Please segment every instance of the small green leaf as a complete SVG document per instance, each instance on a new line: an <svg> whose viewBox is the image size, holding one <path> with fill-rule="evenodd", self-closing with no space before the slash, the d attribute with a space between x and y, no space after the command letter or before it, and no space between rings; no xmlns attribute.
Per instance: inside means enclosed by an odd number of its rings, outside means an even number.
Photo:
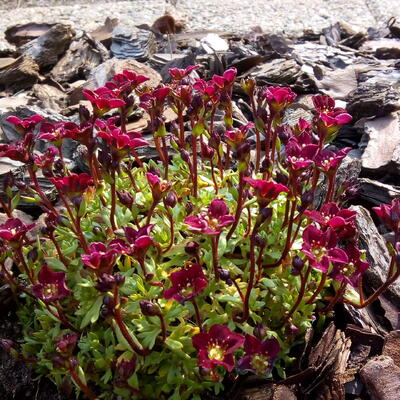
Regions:
<svg viewBox="0 0 400 400"><path fill-rule="evenodd" d="M46 257L45 260L47 264L52 270L66 272L67 270L65 266L58 258L52 257Z"/></svg>
<svg viewBox="0 0 400 400"><path fill-rule="evenodd" d="M11 211L12 211L17 208L18 205L20 201L21 197L20 193L18 191L17 194L12 198L11 203Z"/></svg>
<svg viewBox="0 0 400 400"><path fill-rule="evenodd" d="M99 296L85 315L81 322L80 329L82 329L88 325L89 323L93 323L97 321L103 301L103 297Z"/></svg>

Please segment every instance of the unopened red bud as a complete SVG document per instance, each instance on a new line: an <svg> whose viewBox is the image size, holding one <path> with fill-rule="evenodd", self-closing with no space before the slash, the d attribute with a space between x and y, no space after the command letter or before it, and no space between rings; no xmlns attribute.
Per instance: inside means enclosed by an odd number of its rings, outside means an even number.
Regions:
<svg viewBox="0 0 400 400"><path fill-rule="evenodd" d="M95 226L92 228L92 232L96 235L100 235L103 231L101 227L99 226Z"/></svg>
<svg viewBox="0 0 400 400"><path fill-rule="evenodd" d="M181 157L183 161L188 162L186 163L190 162L190 155L186 150L182 149L181 148L180 153Z"/></svg>
<svg viewBox="0 0 400 400"><path fill-rule="evenodd" d="M276 183L282 184L286 186L288 183L288 177L284 174L280 172L277 172L275 176L275 179Z"/></svg>
<svg viewBox="0 0 400 400"><path fill-rule="evenodd" d="M266 243L266 239L261 236L262 235L257 234L255 237L254 243L256 244L254 245L261 248L265 247Z"/></svg>
<svg viewBox="0 0 400 400"><path fill-rule="evenodd" d="M134 199L132 195L128 192L121 190L117 190L117 196L121 204L130 209L132 209L134 203Z"/></svg>
<svg viewBox="0 0 400 400"><path fill-rule="evenodd" d="M159 177L161 177L161 173L160 169L157 168L153 166L151 166L148 170L148 172Z"/></svg>
<svg viewBox="0 0 400 400"><path fill-rule="evenodd" d="M192 241L188 243L187 244L185 247L185 251L187 254L194 255L198 254L198 253L200 247L199 243L195 242L196 241Z"/></svg>
<svg viewBox="0 0 400 400"><path fill-rule="evenodd" d="M255 337L261 341L263 341L264 338L266 334L266 330L264 325L261 323L257 323L257 324L254 328L253 333Z"/></svg>
<svg viewBox="0 0 400 400"><path fill-rule="evenodd" d="M141 311L145 316L157 316L161 315L161 313L159 307L155 304L151 302L146 300L143 300L139 302L139 303Z"/></svg>
<svg viewBox="0 0 400 400"><path fill-rule="evenodd" d="M226 280L230 279L230 271L225 269L219 269L218 271L220 279L224 281L228 281Z"/></svg>
<svg viewBox="0 0 400 400"><path fill-rule="evenodd" d="M294 256L292 261L293 271L296 275L297 272L297 274L301 272L304 266L304 261L300 256L296 255L297 256Z"/></svg>
<svg viewBox="0 0 400 400"><path fill-rule="evenodd" d="M164 204L167 206L171 208L174 208L178 202L178 198L176 192L172 190L171 190L164 199Z"/></svg>
<svg viewBox="0 0 400 400"><path fill-rule="evenodd" d="M189 215L193 212L194 208L194 207L193 203L189 202L188 201L185 205L185 210L187 215Z"/></svg>
<svg viewBox="0 0 400 400"><path fill-rule="evenodd" d="M115 274L114 277L115 282L117 286L122 286L124 284L125 280L125 276L124 276L121 274Z"/></svg>
<svg viewBox="0 0 400 400"><path fill-rule="evenodd" d="M27 257L29 261L33 262L37 261L38 257L38 251L36 247L34 247L27 253Z"/></svg>

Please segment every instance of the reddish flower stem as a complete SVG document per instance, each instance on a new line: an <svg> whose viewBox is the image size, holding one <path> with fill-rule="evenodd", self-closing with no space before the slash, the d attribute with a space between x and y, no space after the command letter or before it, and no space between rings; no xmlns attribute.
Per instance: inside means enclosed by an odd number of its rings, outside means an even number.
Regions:
<svg viewBox="0 0 400 400"><path fill-rule="evenodd" d="M180 104L180 102L177 108L178 115L179 131L180 136L179 134L180 143L183 149L185 146L185 132L183 114L183 110Z"/></svg>
<svg viewBox="0 0 400 400"><path fill-rule="evenodd" d="M151 218L156 207L158 203L159 202L153 199L153 201L149 210L147 214L146 225L150 224Z"/></svg>
<svg viewBox="0 0 400 400"><path fill-rule="evenodd" d="M251 231L252 224L251 215L251 210L249 206L247 208L248 215L247 222L247 229L245 233L244 238L247 238L249 235Z"/></svg>
<svg viewBox="0 0 400 400"><path fill-rule="evenodd" d="M218 195L218 191L219 189L218 184L216 180L215 174L213 161L211 157L210 162L211 168L212 182L213 180L215 190L215 194Z"/></svg>
<svg viewBox="0 0 400 400"><path fill-rule="evenodd" d="M130 346L133 351L140 355L145 356L150 354L150 350L138 347L132 338L129 332L123 319L121 309L121 305L119 302L119 288L115 286L114 293L114 301L116 305L114 309L114 319L118 326L123 336Z"/></svg>
<svg viewBox="0 0 400 400"><path fill-rule="evenodd" d="M43 192L40 187L36 174L32 167L33 166L28 166L28 172L34 186L35 191L36 191L46 207L50 210L57 216L59 215L59 214L47 197Z"/></svg>
<svg viewBox="0 0 400 400"><path fill-rule="evenodd" d="M312 269L309 265L304 275L301 275L301 284L297 299L295 303L290 310L286 315L281 325L282 327L288 321L297 309L301 303L304 297L305 292L309 276L311 272Z"/></svg>
<svg viewBox="0 0 400 400"><path fill-rule="evenodd" d="M242 301L243 303L245 300L245 298L239 286L238 285L238 284L235 279L232 279L232 281L234 285L237 290Z"/></svg>
<svg viewBox="0 0 400 400"><path fill-rule="evenodd" d="M193 178L192 176L193 182L193 195L196 199L198 196L198 186L197 157L197 138L196 136L192 134L192 152L193 160L192 158Z"/></svg>
<svg viewBox="0 0 400 400"><path fill-rule="evenodd" d="M203 332L202 321L199 309L197 304L194 298L193 298L190 300L193 305L195 313L196 321L197 324L201 332L202 330Z"/></svg>
<svg viewBox="0 0 400 400"><path fill-rule="evenodd" d="M49 304L45 302L45 306L49 313L59 320L59 322L67 328L77 333L81 332L77 329L71 324L69 322L65 316L59 304L55 303L53 304L57 310L57 314L51 309Z"/></svg>
<svg viewBox="0 0 400 400"><path fill-rule="evenodd" d="M87 397L90 400L98 400L98 398L90 389L81 379L75 369L71 366L70 365L69 370L71 376L74 381L80 389Z"/></svg>
<svg viewBox="0 0 400 400"><path fill-rule="evenodd" d="M115 215L116 211L116 185L115 181L116 177L115 174L115 170L112 169L111 173L111 177L112 183L110 184L111 192L111 202L110 217L110 221L112 228L113 231L115 231L119 228L117 228Z"/></svg>
<svg viewBox="0 0 400 400"><path fill-rule="evenodd" d="M306 302L306 304L312 304L314 301L324 288L327 276L327 274L326 273L322 273L321 279L319 284L316 290L313 294Z"/></svg>
<svg viewBox="0 0 400 400"><path fill-rule="evenodd" d="M164 174L165 180L169 181L168 180L168 175L169 161L168 150L165 137L164 135L161 139L162 141L162 151L163 149L165 163L164 164Z"/></svg>
<svg viewBox="0 0 400 400"><path fill-rule="evenodd" d="M23 270L27 276L29 280L32 284L35 284L36 281L34 276L33 271L31 271L25 260L21 247L20 247L16 249L15 248L15 253L17 256L17 257L23 268Z"/></svg>
<svg viewBox="0 0 400 400"><path fill-rule="evenodd" d="M347 285L347 283L346 281L342 281L340 286L335 296L325 308L320 311L320 312L325 314L329 313L342 297L344 292Z"/></svg>
<svg viewBox="0 0 400 400"><path fill-rule="evenodd" d="M244 323L248 319L249 315L249 303L251 292L253 288L256 271L255 248L255 239L258 229L257 225L255 225L252 233L250 239L250 268L248 282L245 296L244 300L243 305L242 317L235 316L233 317L234 321L240 323Z"/></svg>
<svg viewBox="0 0 400 400"><path fill-rule="evenodd" d="M79 217L75 218L71 208L67 200L61 191L57 189L59 195L65 206L67 210L67 212L74 226L74 228L72 229L74 233L77 237L80 242L83 249L85 253L89 253L89 251L86 239L83 234L81 230L80 222L80 218Z"/></svg>
<svg viewBox="0 0 400 400"><path fill-rule="evenodd" d="M54 236L54 234L55 233L51 232L47 234L54 245L56 249L58 256L59 257L61 262L67 267L70 265L64 256L58 243Z"/></svg>
<svg viewBox="0 0 400 400"><path fill-rule="evenodd" d="M219 235L213 235L212 237L211 235L212 252L213 262L213 266L215 278L216 283L217 282L219 281L218 262L218 247Z"/></svg>
<svg viewBox="0 0 400 400"><path fill-rule="evenodd" d="M166 326L164 318L162 314L161 314L157 316L160 320L160 324L162 333L162 339L163 343L165 342L167 337Z"/></svg>
<svg viewBox="0 0 400 400"><path fill-rule="evenodd" d="M168 252L171 248L173 246L174 240L174 222L172 214L170 211L167 211L167 215L170 225L170 241L168 246L164 249L163 248L162 254L164 254Z"/></svg>
<svg viewBox="0 0 400 400"><path fill-rule="evenodd" d="M12 218L12 214L11 210L6 204L0 196L0 205L2 208L4 212L7 216L8 218Z"/></svg>
<svg viewBox="0 0 400 400"><path fill-rule="evenodd" d="M239 172L239 182L238 195L237 204L234 221L227 235L227 241L230 239L236 228L239 223L242 211L243 203L244 182L244 174L243 172Z"/></svg>
<svg viewBox="0 0 400 400"><path fill-rule="evenodd" d="M260 133L257 127L255 127L256 139L256 160L255 171L256 175L258 173L260 168L261 154L261 138ZM257 113L256 106L253 92L250 96L251 105L254 121L257 117L256 118Z"/></svg>

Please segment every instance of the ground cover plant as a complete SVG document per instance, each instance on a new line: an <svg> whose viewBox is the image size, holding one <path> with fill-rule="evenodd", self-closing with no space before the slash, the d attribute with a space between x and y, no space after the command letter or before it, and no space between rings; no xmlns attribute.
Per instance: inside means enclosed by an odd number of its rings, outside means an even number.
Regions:
<svg viewBox="0 0 400 400"><path fill-rule="evenodd" d="M361 308L371 303L399 276L400 202L396 200L374 211L395 234L394 245L389 244L392 260L386 283L366 299L362 289L362 276L369 266L358 246L354 211L342 207L357 189L350 181L336 188L336 173L349 147L335 152L325 148L351 116L328 96L314 96L314 113L310 122L301 119L293 127L283 123L284 112L294 101L297 94L284 87L258 87L252 78L240 81L255 121L244 126L233 127L232 90L237 75L234 67L208 81L192 77L193 66L183 69L170 69L172 83L155 89L147 86L147 78L126 70L95 91L83 90L93 108L80 107L80 123L49 123L37 115L22 120L8 117L21 133L21 141L0 146L0 156L23 162L30 176L29 184L9 175L1 205L9 220L0 226L0 278L11 286L18 301L18 317L24 334L20 344L2 341L16 356L31 363L39 374L48 376L62 389L74 387L78 394L89 399L199 399L206 393L216 394L233 385L240 375L251 373L266 377L283 378L293 359L290 352L315 320L330 314L339 301ZM147 111L159 160L141 161L136 149L149 145L139 132L127 131L127 119L137 106ZM88 172L71 172L60 150L66 137L84 145ZM36 224L26 225L12 214L22 198L40 206L46 214L37 236L30 235ZM37 183L39 172L53 183L62 206L55 206ZM327 186L322 207L313 209L314 193L323 181ZM37 140L48 141L47 151L40 156L34 151ZM164 111L169 106L177 115L176 121L166 125ZM224 114L224 127L215 123L217 113Z"/></svg>

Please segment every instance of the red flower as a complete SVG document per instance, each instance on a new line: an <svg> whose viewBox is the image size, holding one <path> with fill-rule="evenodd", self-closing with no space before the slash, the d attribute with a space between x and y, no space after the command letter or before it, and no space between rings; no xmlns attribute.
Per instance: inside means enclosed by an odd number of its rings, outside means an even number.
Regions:
<svg viewBox="0 0 400 400"><path fill-rule="evenodd" d="M219 89L228 88L232 86L236 78L237 73L237 69L235 67L231 67L223 73L223 76L215 75L212 77L212 81Z"/></svg>
<svg viewBox="0 0 400 400"><path fill-rule="evenodd" d="M234 215L228 215L229 210L224 200L220 199L214 199L210 204L207 212L201 212L199 216L190 216L185 218L184 223L189 225L191 231L202 233L208 235L217 235L221 233L223 227L230 225L234 222Z"/></svg>
<svg viewBox="0 0 400 400"><path fill-rule="evenodd" d="M258 179L253 179L247 177L243 179L251 186L255 189L256 195L259 199L267 202L268 203L276 199L280 193L288 192L289 190L285 185L279 184L273 181L269 181Z"/></svg>
<svg viewBox="0 0 400 400"><path fill-rule="evenodd" d="M372 208L381 220L386 226L388 228L393 231L397 234L400 230L400 197L392 200L391 204L382 204L378 207L374 207Z"/></svg>
<svg viewBox="0 0 400 400"><path fill-rule="evenodd" d="M280 351L280 346L278 341L274 338L268 339L263 342L251 335L247 334L245 336L244 348L246 355L238 361L238 367L239 369L252 372L258 375L264 375L269 373L272 368L274 360Z"/></svg>
<svg viewBox="0 0 400 400"><path fill-rule="evenodd" d="M289 87L265 87L263 94L266 99L269 105L272 113L279 112L283 110L289 105L294 102L297 96Z"/></svg>
<svg viewBox="0 0 400 400"><path fill-rule="evenodd" d="M101 115L105 113L114 108L118 108L124 106L125 102L117 97L119 93L117 93L112 90L105 87L101 87L93 91L86 89L82 90L83 95L91 102L96 114Z"/></svg>
<svg viewBox="0 0 400 400"><path fill-rule="evenodd" d="M332 151L328 150L322 150L316 155L315 160L316 165L320 170L326 174L334 173L340 165L341 161L345 158L348 152L352 150L350 147L345 147L347 148L342 149L336 153Z"/></svg>
<svg viewBox="0 0 400 400"><path fill-rule="evenodd" d="M326 273L329 269L330 262L347 263L348 261L348 256L343 250L335 247L337 245L338 239L335 233L330 229L324 232L312 225L308 225L303 232L303 240L302 251L309 259L310 264L313 268L318 269Z"/></svg>
<svg viewBox="0 0 400 400"><path fill-rule="evenodd" d="M172 273L169 278L172 283L172 287L164 291L164 298L169 299L174 299L179 302L182 303L194 297L200 293L206 287L208 283L201 266L197 264L193 264L190 268L183 269Z"/></svg>
<svg viewBox="0 0 400 400"><path fill-rule="evenodd" d="M61 122L55 123L45 122L41 125L39 134L37 139L46 140L52 142L54 142L57 147L61 146L62 140L69 135L73 134L73 132L78 131L78 127L75 123L71 122Z"/></svg>
<svg viewBox="0 0 400 400"><path fill-rule="evenodd" d="M170 188L171 188L171 184L168 182L160 179L160 177L156 175L149 172L147 174L146 172L146 177L151 188L153 199L158 202L161 198L165 196Z"/></svg>
<svg viewBox="0 0 400 400"><path fill-rule="evenodd" d="M39 115L33 115L27 118L23 118L22 120L15 116L10 116L6 118L7 121L15 125L19 133L24 133L30 131L32 131L34 127L42 121L44 120L44 117L43 117Z"/></svg>
<svg viewBox="0 0 400 400"><path fill-rule="evenodd" d="M126 156L132 150L138 147L148 145L148 142L144 139L142 137L141 133L133 131L129 131L124 134L119 127L114 126L112 127L103 127L102 130L98 133L98 137L104 138L106 142L112 149L114 154L120 159Z"/></svg>
<svg viewBox="0 0 400 400"><path fill-rule="evenodd" d="M347 209L340 209L336 203L332 202L323 205L320 211L311 211L307 210L303 213L310 217L314 221L320 224L323 229L329 227L335 232L339 239L346 239L350 238L354 236L356 232L355 223L355 219L358 212Z"/></svg>
<svg viewBox="0 0 400 400"><path fill-rule="evenodd" d="M198 358L200 366L211 370L215 369L218 365L224 366L227 370L229 372L233 370L235 363L233 355L233 352L243 345L245 338L241 335L233 332L226 326L217 324L212 326L209 332L202 332L193 336L192 341L193 345L198 351Z"/></svg>
<svg viewBox="0 0 400 400"><path fill-rule="evenodd" d="M127 89L127 95L133 90L137 88L140 84L145 82L151 79L145 76L137 74L133 71L129 70L123 70L123 72L113 76L113 82L107 82L106 87L113 89L119 89L123 91Z"/></svg>
<svg viewBox="0 0 400 400"><path fill-rule="evenodd" d="M330 275L333 279L340 282L345 281L354 287L357 287L358 281L361 275L369 268L369 264L361 259L361 254L359 249L355 246L349 243L344 249L345 252L348 258L348 263L334 263L334 267Z"/></svg>
<svg viewBox="0 0 400 400"><path fill-rule="evenodd" d="M304 132L299 136L291 137L288 142L285 149L288 163L291 169L295 171L300 171L314 164L314 159L319 150L318 145L314 144L310 144L311 139L309 135Z"/></svg>
<svg viewBox="0 0 400 400"><path fill-rule="evenodd" d="M184 69L175 68L171 68L168 70L173 79L179 81L183 79L189 75L192 71L199 68L201 66L197 65L193 65L189 66Z"/></svg>
<svg viewBox="0 0 400 400"><path fill-rule="evenodd" d="M93 269L100 275L104 273L109 274L111 273L116 261L116 253L115 249L108 250L104 243L98 242L94 242L89 245L89 252L91 253L81 255L81 258L84 264Z"/></svg>
<svg viewBox="0 0 400 400"><path fill-rule="evenodd" d="M31 224L27 225L18 218L8 218L4 224L0 225L0 238L10 243L22 245L21 241L28 231L32 229L36 224Z"/></svg>
<svg viewBox="0 0 400 400"><path fill-rule="evenodd" d="M250 129L254 128L254 124L251 122L247 123L249 124L243 125L237 129L229 131L226 131L225 136L226 141L232 146L236 149L241 144L246 140L248 132Z"/></svg>
<svg viewBox="0 0 400 400"><path fill-rule="evenodd" d="M18 141L8 144L0 144L0 157L6 157L12 159L10 160L18 161L25 164L30 163L32 160L31 156L30 147L31 143L27 143L32 139L29 134L26 135L24 140Z"/></svg>
<svg viewBox="0 0 400 400"><path fill-rule="evenodd" d="M314 108L320 113L329 113L334 112L335 108L335 100L329 96L325 95L316 95L311 97L314 105Z"/></svg>
<svg viewBox="0 0 400 400"><path fill-rule="evenodd" d="M39 272L38 277L39 283L32 286L32 290L33 294L46 303L49 303L62 298L69 296L71 292L66 285L66 274L63 272L55 272L50 269L47 265L44 265Z"/></svg>
<svg viewBox="0 0 400 400"><path fill-rule="evenodd" d="M79 174L72 173L71 175L60 178L58 177L54 178L50 178L50 181L55 185L58 190L64 194L69 197L79 196L84 193L89 186L93 185L93 179L88 174L84 173Z"/></svg>
<svg viewBox="0 0 400 400"><path fill-rule="evenodd" d="M56 147L52 146L49 146L46 152L39 156L40 155L34 154L33 156L35 165L42 170L43 175L46 176L52 176L52 170L55 159L55 157L59 155L59 151Z"/></svg>
<svg viewBox="0 0 400 400"><path fill-rule="evenodd" d="M143 259L146 253L148 248L153 244L153 239L149 236L152 229L154 225L150 224L144 226L137 230L130 227L125 227L123 228L125 235L126 241L119 239L115 239L110 242L109 247L115 250L118 254L124 254L133 255Z"/></svg>

